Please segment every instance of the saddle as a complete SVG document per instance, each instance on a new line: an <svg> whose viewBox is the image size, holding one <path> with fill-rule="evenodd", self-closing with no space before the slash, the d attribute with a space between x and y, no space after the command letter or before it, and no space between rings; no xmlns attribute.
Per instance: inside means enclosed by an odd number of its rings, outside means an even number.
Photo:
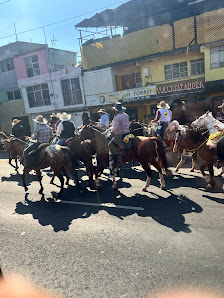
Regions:
<svg viewBox="0 0 224 298"><path fill-rule="evenodd" d="M33 167L38 167L40 163L40 154L42 150L46 148L46 147L50 145L49 143L42 143L44 144L40 144L37 149L33 150L28 153L29 159L29 165Z"/></svg>

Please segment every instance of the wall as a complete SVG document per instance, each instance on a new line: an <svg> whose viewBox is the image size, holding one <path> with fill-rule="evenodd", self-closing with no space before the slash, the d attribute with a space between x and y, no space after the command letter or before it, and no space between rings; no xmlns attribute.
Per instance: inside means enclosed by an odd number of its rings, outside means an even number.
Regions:
<svg viewBox="0 0 224 298"><path fill-rule="evenodd" d="M76 58L76 53L74 52L72 52L61 50L49 48L47 53L48 57L49 65L49 69L51 72L55 71L55 66L60 65L60 66L64 66L63 68L65 67L74 65L74 67L77 63Z"/></svg>
<svg viewBox="0 0 224 298"><path fill-rule="evenodd" d="M206 82L219 80L224 79L224 67L213 69L211 69L210 64L211 59L210 58L210 46L204 47L206 46L202 46L201 48L201 52L204 54L205 60L205 80Z"/></svg>
<svg viewBox="0 0 224 298"><path fill-rule="evenodd" d="M43 74L48 73L48 66L46 54L46 50L47 49L43 48L42 49L30 52L26 54L14 57L13 59L16 73L17 79L20 80L24 79L28 77L25 62L24 58L29 57L36 55L38 56L38 61L40 70L40 74L43 75Z"/></svg>
<svg viewBox="0 0 224 298"><path fill-rule="evenodd" d="M19 117L26 116L25 106L24 105L24 101L22 100L18 100L14 101L7 102L0 104L0 122L1 130L2 130L8 133L11 133L11 127L12 119L15 118ZM30 125L31 123L33 121L30 121Z"/></svg>
<svg viewBox="0 0 224 298"><path fill-rule="evenodd" d="M115 81L113 73L111 68L106 68L101 70L86 72L84 73L83 80L84 91L86 96L98 94L103 93L112 92L116 90L115 85Z"/></svg>
<svg viewBox="0 0 224 298"><path fill-rule="evenodd" d="M177 82L192 79L202 78L205 76L204 74L200 75L191 76L190 69L190 61L193 60L199 59L204 57L203 53L198 52L191 52L182 54L178 54L174 55L164 56L151 60L148 62L142 63L142 82L144 87L146 83L151 83L155 84L162 83L166 83ZM186 61L187 61L188 67L188 77L179 78L170 80L165 80L165 71L163 66ZM148 67L149 71L149 77L144 77L143 74L143 68L146 68L144 67Z"/></svg>
<svg viewBox="0 0 224 298"><path fill-rule="evenodd" d="M65 69L55 72L33 77L18 81L18 83L22 91L24 100L25 107L28 114L33 114L44 113L52 111L59 111L72 109L76 108L80 108L84 107L84 97L81 76L81 68L70 67ZM79 77L81 91L82 93L83 103L78 105L64 106L63 95L62 93L61 82L62 79L69 79ZM30 108L29 105L26 89L26 87L41 84L48 83L48 87L51 98L51 105L42 106L38 107Z"/></svg>
<svg viewBox="0 0 224 298"><path fill-rule="evenodd" d="M11 70L6 72L0 73L0 90L3 91L14 91L19 89L18 86L16 74L15 70Z"/></svg>
<svg viewBox="0 0 224 298"><path fill-rule="evenodd" d="M120 66L113 67L112 69L113 75L115 78L116 85L116 89L117 91L121 91L123 89L122 86L122 81L121 76L124 75L135 73L141 72L141 68L140 66L136 66L133 62L133 64L128 64Z"/></svg>

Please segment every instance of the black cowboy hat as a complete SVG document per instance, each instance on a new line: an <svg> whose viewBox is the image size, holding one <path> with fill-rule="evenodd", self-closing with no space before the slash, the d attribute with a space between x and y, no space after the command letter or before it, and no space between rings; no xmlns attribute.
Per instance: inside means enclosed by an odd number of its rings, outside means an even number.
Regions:
<svg viewBox="0 0 224 298"><path fill-rule="evenodd" d="M82 117L89 118L89 116L87 112L84 112L82 115Z"/></svg>

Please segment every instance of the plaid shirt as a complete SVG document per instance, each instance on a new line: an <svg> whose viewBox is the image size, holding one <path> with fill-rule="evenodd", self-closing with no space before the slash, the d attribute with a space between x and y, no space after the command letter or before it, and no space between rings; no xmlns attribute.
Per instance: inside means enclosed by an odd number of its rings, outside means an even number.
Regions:
<svg viewBox="0 0 224 298"><path fill-rule="evenodd" d="M48 126L44 124L45 125L38 125L34 131L32 138L33 140L37 140L37 142L42 143L49 143L51 139L52 137L53 139L53 134L51 128Z"/></svg>

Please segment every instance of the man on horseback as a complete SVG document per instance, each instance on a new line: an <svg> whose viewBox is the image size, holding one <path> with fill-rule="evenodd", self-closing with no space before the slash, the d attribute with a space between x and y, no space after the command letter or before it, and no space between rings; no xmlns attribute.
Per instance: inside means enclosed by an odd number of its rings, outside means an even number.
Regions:
<svg viewBox="0 0 224 298"><path fill-rule="evenodd" d="M86 125L92 124L91 123L91 121L87 112L84 112L82 115L83 126Z"/></svg>
<svg viewBox="0 0 224 298"><path fill-rule="evenodd" d="M104 109L100 109L97 113L98 113L100 117L99 126L106 129L107 128L109 127L109 119L108 115L107 115L105 110Z"/></svg>
<svg viewBox="0 0 224 298"><path fill-rule="evenodd" d="M24 127L20 124L21 120L15 119L12 122L12 135L19 139L24 140L25 140L25 131Z"/></svg>
<svg viewBox="0 0 224 298"><path fill-rule="evenodd" d="M222 136L217 143L217 150L218 160L217 167L221 167L222 166L223 168L224 164L224 154L223 150L224 146L224 136ZM214 127L220 131L224 131L224 122L223 124L219 122L218 122L214 124ZM224 101L223 104L217 107L220 109L221 109L223 114L224 114Z"/></svg>
<svg viewBox="0 0 224 298"><path fill-rule="evenodd" d="M130 133L129 126L129 117L125 112L126 108L122 106L122 104L118 102L114 105L116 106L112 108L115 112L115 116L113 120L112 125L109 129L115 135L111 140L108 145L111 153L115 155L121 155L121 151L122 141L125 136Z"/></svg>
<svg viewBox="0 0 224 298"><path fill-rule="evenodd" d="M158 122L159 122L159 125L158 134L163 141L163 136L165 131L169 124L171 119L170 117L171 115L169 111L170 107L169 105L164 102L166 101L161 101L157 106L158 110L157 110L155 119L151 121L153 122L151 123Z"/></svg>
<svg viewBox="0 0 224 298"><path fill-rule="evenodd" d="M52 138L53 138L53 134L51 128L47 125L48 121L42 115L38 115L33 121L37 123L37 127L35 129L33 134L30 139L32 143L24 150L24 163L26 167L29 167L31 161L29 157L29 153L30 153L38 148L40 144L45 143L49 143ZM39 158L40 157L36 158L36 162L38 163Z"/></svg>
<svg viewBox="0 0 224 298"><path fill-rule="evenodd" d="M58 126L57 130L56 135L59 136L59 140L57 144L61 145L62 146L65 144L66 140L72 137L74 137L75 127L73 122L71 120L70 122L71 116L71 115L64 112L61 116L60 118L61 122Z"/></svg>

